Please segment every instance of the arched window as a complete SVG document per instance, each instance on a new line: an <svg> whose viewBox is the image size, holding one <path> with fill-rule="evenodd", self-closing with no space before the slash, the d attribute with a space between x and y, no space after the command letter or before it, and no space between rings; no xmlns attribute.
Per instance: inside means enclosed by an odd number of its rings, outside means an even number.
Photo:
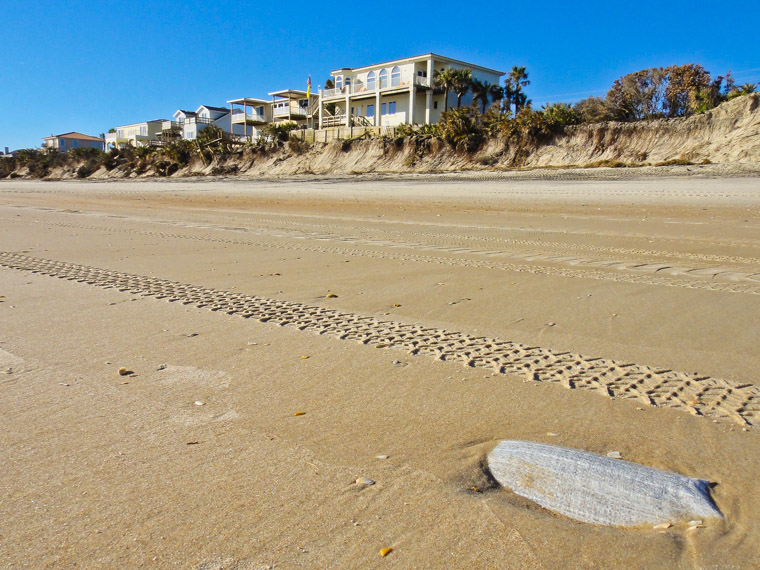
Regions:
<svg viewBox="0 0 760 570"><path fill-rule="evenodd" d="M367 76L367 90L374 90L376 86L375 84L376 80L376 75L374 71L370 71Z"/></svg>
<svg viewBox="0 0 760 570"><path fill-rule="evenodd" d="M343 79L342 75L338 75L335 79L335 88L338 89L342 89L343 85Z"/></svg>
<svg viewBox="0 0 760 570"><path fill-rule="evenodd" d="M396 66L392 69L391 74L391 86L397 86L400 84L401 76L401 72L400 67Z"/></svg>
<svg viewBox="0 0 760 570"><path fill-rule="evenodd" d="M382 69L379 74L379 87L380 89L384 88L388 86L388 73L386 69Z"/></svg>
<svg viewBox="0 0 760 570"><path fill-rule="evenodd" d="M348 91L349 86L350 88L351 83L351 79L350 77L346 77L345 80L345 86Z"/></svg>

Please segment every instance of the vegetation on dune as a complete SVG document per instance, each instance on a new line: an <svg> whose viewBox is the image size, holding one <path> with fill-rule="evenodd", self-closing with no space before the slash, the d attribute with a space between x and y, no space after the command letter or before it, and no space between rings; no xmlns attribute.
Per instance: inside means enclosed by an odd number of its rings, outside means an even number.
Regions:
<svg viewBox="0 0 760 570"><path fill-rule="evenodd" d="M722 103L756 91L759 85L752 83L736 86L731 74L713 77L700 65L692 63L661 68L649 68L625 75L616 80L604 97L589 97L573 104L563 103L548 104L539 110L534 109L524 89L531 85L526 67L514 65L502 85L480 82L469 69L438 69L433 76L433 88L444 95L444 108L439 123L423 125L399 125L392 135L373 135L392 139L396 149L408 141L414 145L415 153L410 159L410 166L423 154L447 145L458 152L471 154L479 150L486 142L496 140L514 151L514 164L518 166L529 153L575 125L613 121L627 122L685 117L711 110ZM95 149L74 149L64 154L52 149L32 149L20 151L17 157L0 157L0 178L24 176L43 178L61 168L81 178L89 177L101 168L110 171L118 169L121 176L148 174L169 177L198 159L213 174L235 173L239 167L231 163L234 158L248 158L252 161L277 149L285 149L294 156L309 151L312 145L295 135L296 123L272 123L261 128L261 139L243 145L233 144L219 128L210 126L200 132L195 141L181 140L156 146L114 149L105 152ZM593 166L624 166L620 161L600 161ZM457 107L450 109L447 102L452 91L457 97ZM463 97L472 92L472 105L462 107ZM350 149L354 139L347 139L340 145L343 151ZM333 82L327 81L325 87L330 88Z"/></svg>

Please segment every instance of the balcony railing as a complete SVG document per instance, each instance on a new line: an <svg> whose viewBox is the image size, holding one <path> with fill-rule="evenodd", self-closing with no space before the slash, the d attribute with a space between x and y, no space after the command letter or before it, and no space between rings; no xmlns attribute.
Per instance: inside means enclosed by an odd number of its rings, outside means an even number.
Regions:
<svg viewBox="0 0 760 570"><path fill-rule="evenodd" d="M273 110L273 114L275 117L292 116L307 116L307 109L298 105L291 105L288 107L275 107Z"/></svg>
<svg viewBox="0 0 760 570"><path fill-rule="evenodd" d="M327 89L323 90L323 98L345 97L347 95L353 95L361 93L369 93L408 87L413 80L415 85L422 87L430 87L430 82L429 78L420 76L412 76L409 74L405 74L394 84L390 77L381 88L379 78L378 78L371 84L366 84L358 80L351 84L340 88Z"/></svg>
<svg viewBox="0 0 760 570"><path fill-rule="evenodd" d="M213 119L211 119L203 117L199 117L195 116L197 117L190 117L186 118L185 123L190 124L211 124L213 123Z"/></svg>
<svg viewBox="0 0 760 570"><path fill-rule="evenodd" d="M235 112L232 116L232 123L240 124L244 123L259 122L266 123L266 119L263 114L255 113L251 113Z"/></svg>

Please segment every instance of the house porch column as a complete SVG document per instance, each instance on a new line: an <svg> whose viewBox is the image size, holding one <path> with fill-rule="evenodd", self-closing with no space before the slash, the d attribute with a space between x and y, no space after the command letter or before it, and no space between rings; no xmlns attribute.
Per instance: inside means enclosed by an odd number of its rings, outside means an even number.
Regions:
<svg viewBox="0 0 760 570"><path fill-rule="evenodd" d="M425 124L430 124L433 104L433 96L434 76L433 61L432 57L427 60L427 71L428 89L426 93Z"/></svg>
<svg viewBox="0 0 760 570"><path fill-rule="evenodd" d="M318 121L318 127L321 131L323 124L323 104L322 100L323 94L323 90L319 89L319 98Z"/></svg>
<svg viewBox="0 0 760 570"><path fill-rule="evenodd" d="M412 83L409 91L410 95L409 100L409 107L408 122L410 125L414 124L414 118L416 93L416 89L415 78L413 74L412 79Z"/></svg>
<svg viewBox="0 0 760 570"><path fill-rule="evenodd" d="M381 126L380 107L380 91L378 86L375 98L375 111L374 122L375 126Z"/></svg>

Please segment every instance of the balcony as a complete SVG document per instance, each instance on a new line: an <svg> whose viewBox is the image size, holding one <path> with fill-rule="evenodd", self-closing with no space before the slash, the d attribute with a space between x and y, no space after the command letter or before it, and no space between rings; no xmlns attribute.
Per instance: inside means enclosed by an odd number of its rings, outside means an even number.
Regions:
<svg viewBox="0 0 760 570"><path fill-rule="evenodd" d="M267 123L266 117L262 114L258 113L245 113L241 111L239 112L235 111L232 116L232 124L242 124L244 123L248 125L262 124Z"/></svg>
<svg viewBox="0 0 760 570"><path fill-rule="evenodd" d="M273 116L276 118L285 118L289 117L296 118L305 118L307 115L307 108L296 104L290 104L292 105L281 107L273 107Z"/></svg>
<svg viewBox="0 0 760 570"><path fill-rule="evenodd" d="M366 84L358 80L347 86L341 88L325 89L322 93L324 99L337 98L343 98L348 95L370 94L378 91L382 92L408 88L413 81L415 86L426 88L430 88L430 78L419 76L413 76L410 74L403 74L396 85L391 84L390 78L382 88L377 77L372 84Z"/></svg>
<svg viewBox="0 0 760 570"><path fill-rule="evenodd" d="M188 124L212 124L214 120L207 118L203 117L199 117L195 116L197 117L190 117L186 118L185 123Z"/></svg>

